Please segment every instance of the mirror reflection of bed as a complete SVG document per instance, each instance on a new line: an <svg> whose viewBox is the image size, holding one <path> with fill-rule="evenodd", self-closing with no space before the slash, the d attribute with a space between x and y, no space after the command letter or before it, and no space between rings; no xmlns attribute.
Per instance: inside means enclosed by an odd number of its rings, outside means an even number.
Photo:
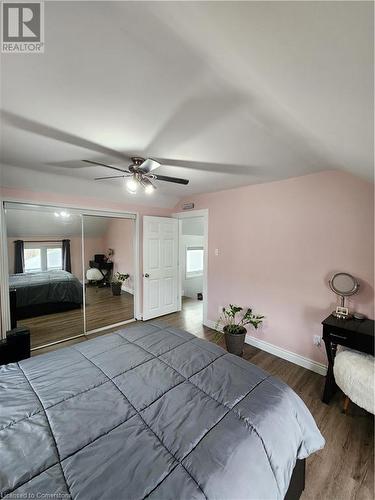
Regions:
<svg viewBox="0 0 375 500"><path fill-rule="evenodd" d="M7 227L10 305L12 326L25 326L30 329L31 339L31 347L35 348L83 335L87 332L126 321L134 317L133 296L133 228L134 220L103 217L84 216L73 211L18 204L13 204L5 210ZM120 284L120 294L114 295L112 291L112 282L118 272L130 275L128 279ZM87 280L86 273L93 269L99 272L95 280ZM84 302L86 302L86 325L84 321ZM99 264L95 262L95 258L103 259ZM81 257L84 246L84 258Z"/></svg>
<svg viewBox="0 0 375 500"><path fill-rule="evenodd" d="M9 283L11 303L11 314L13 325L30 327L31 346L35 347L84 334L83 311L81 217L64 211L56 212L51 209L34 209L21 205L17 208L6 208L6 217L8 248Z"/></svg>
<svg viewBox="0 0 375 500"><path fill-rule="evenodd" d="M85 263L86 315L86 331L91 331L126 321L134 318L134 309L133 292L134 286L133 239L133 220L124 218L115 218L100 216L89 216L85 215L83 219ZM125 276L130 275L124 282L117 279Z"/></svg>

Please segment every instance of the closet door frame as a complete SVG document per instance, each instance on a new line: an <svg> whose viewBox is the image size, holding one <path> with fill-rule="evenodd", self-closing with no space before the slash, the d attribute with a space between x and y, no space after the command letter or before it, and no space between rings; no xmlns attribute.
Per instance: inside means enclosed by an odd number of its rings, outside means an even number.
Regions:
<svg viewBox="0 0 375 500"><path fill-rule="evenodd" d="M120 324L125 324L141 318L140 309L140 248L139 239L140 235L139 224L139 216L138 212L101 210L82 208L58 203L54 204L40 203L31 202L6 198L0 198L0 296L1 318L0 340L6 338L6 332L10 330L9 277L9 269L7 243L6 209L11 208L39 210L67 210L73 214L81 217L82 266L82 282L85 283L84 248L83 225L84 215L90 216L99 216L115 218L125 218L134 220L133 231L134 275L134 310L133 319L125 321ZM84 328L82 335L86 335L85 300L85 293L83 310ZM101 331L119 325L115 324L89 332L88 335L97 331ZM49 345L66 341L67 339L50 343Z"/></svg>

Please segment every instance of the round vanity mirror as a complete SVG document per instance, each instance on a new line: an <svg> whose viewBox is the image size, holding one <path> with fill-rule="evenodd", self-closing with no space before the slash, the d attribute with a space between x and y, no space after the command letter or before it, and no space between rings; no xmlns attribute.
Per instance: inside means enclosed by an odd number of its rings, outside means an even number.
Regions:
<svg viewBox="0 0 375 500"><path fill-rule="evenodd" d="M340 319L347 319L350 317L348 308L345 305L345 297L351 296L358 292L359 286L357 279L348 273L341 272L333 275L329 281L329 285L332 291L341 297L341 305L336 307L336 310L332 314L336 317Z"/></svg>
<svg viewBox="0 0 375 500"><path fill-rule="evenodd" d="M354 294L358 291L359 285L358 281L351 275L347 273L340 272L333 275L329 282L331 289L337 294L341 296L350 296Z"/></svg>

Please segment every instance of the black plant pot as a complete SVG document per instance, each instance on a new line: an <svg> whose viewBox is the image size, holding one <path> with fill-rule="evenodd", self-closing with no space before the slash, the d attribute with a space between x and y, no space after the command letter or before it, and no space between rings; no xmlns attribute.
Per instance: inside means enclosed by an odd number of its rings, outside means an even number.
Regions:
<svg viewBox="0 0 375 500"><path fill-rule="evenodd" d="M246 333L246 328L242 327L239 333L234 334L227 331L227 327L224 327L223 329L225 336L225 341L228 352L236 355L242 358L243 352Z"/></svg>
<svg viewBox="0 0 375 500"><path fill-rule="evenodd" d="M112 290L112 294L115 296L120 296L121 294L122 283L120 282L112 282L111 285Z"/></svg>

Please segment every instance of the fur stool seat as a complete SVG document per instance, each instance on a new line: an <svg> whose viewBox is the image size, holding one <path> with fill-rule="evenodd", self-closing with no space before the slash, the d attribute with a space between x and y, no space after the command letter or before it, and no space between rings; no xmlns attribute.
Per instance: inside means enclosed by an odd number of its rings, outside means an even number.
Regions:
<svg viewBox="0 0 375 500"><path fill-rule="evenodd" d="M338 386L349 399L362 408L373 414L375 413L374 390L374 370L375 366L374 361L374 356L349 349L345 349L337 353L333 366L335 381Z"/></svg>
<svg viewBox="0 0 375 500"><path fill-rule="evenodd" d="M103 270L103 272L96 268L88 268L86 272L86 279L91 282L92 281L100 282L100 281L104 279L104 275L108 274L107 273L107 270Z"/></svg>

